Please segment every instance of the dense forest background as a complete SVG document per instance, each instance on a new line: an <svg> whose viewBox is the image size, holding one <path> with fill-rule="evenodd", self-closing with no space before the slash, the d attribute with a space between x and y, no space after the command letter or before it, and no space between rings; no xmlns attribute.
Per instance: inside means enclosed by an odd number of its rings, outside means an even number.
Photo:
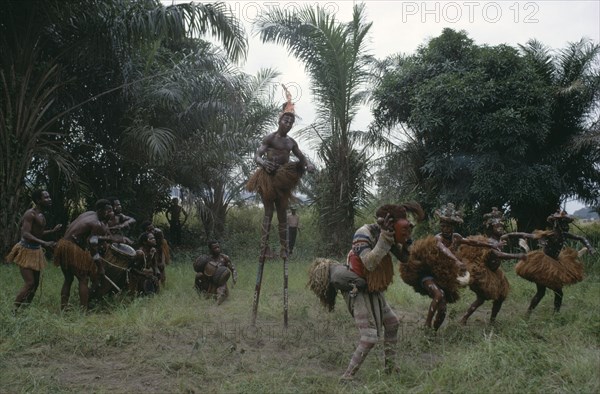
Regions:
<svg viewBox="0 0 600 394"><path fill-rule="evenodd" d="M34 188L47 188L54 201L48 224L67 223L101 197L119 196L127 214L136 217L139 223L166 209L174 185L185 190L184 203L198 223L188 241L202 244L206 238L223 239L231 233L226 227L232 210L257 203L255 198L242 192L245 182L254 167L252 156L262 137L275 129L279 103L276 99L278 71L267 67L253 76L239 70L248 49L247 33L225 3L164 5L157 0L4 0L0 26L0 251L4 254L18 238L20 214L31 204L29 194ZM310 78L312 98L320 108L312 125L298 132L312 141L322 165L314 176L305 177L300 191L313 212L320 235L319 249L331 255L342 255L356 226L379 203L418 200L429 214L442 203L454 202L467 213L467 233L479 231L482 215L494 206L502 208L518 229L528 231L546 226L545 219L567 199L579 199L598 212L600 208L600 45L584 39L562 48L549 48L533 38L517 47L477 45L465 31L447 30L422 44L415 53L378 59L368 55L370 22L365 19L365 5L355 5L351 21L339 21L325 9L315 6L282 11L273 7L254 21L261 40L283 45L304 64ZM360 104L372 103L374 121L368 130L354 130L352 121Z"/></svg>

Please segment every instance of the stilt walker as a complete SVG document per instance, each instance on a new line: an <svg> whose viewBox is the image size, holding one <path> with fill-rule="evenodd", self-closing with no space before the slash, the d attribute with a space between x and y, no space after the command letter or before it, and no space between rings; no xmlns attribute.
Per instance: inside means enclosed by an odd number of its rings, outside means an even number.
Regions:
<svg viewBox="0 0 600 394"><path fill-rule="evenodd" d="M300 150L296 141L287 135L292 127L295 120L294 106L290 92L282 85L286 95L286 102L282 107L282 112L279 117L278 129L264 138L256 152L254 159L259 166L246 185L248 191L257 192L260 196L264 206L264 216L261 229L261 240L259 261L253 303L252 324L255 325L256 320L264 267L273 213L277 212L279 240L281 247L280 252L284 265L284 326L287 327L288 321L288 268L287 264L288 252L287 217L287 210L292 191L296 187L305 171L314 172L314 167L306 158ZM294 154L299 161L290 161L290 152Z"/></svg>

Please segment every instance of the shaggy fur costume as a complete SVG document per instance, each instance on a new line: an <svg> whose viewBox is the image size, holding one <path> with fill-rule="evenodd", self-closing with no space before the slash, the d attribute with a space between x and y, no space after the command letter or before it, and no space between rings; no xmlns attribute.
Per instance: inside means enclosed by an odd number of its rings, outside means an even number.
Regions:
<svg viewBox="0 0 600 394"><path fill-rule="evenodd" d="M261 166L256 170L247 183L246 189L251 192L256 192L261 195L264 200L271 201L279 199L289 199L292 194L292 190L297 186L304 171L303 165L299 162L288 162L277 169L274 174L268 174Z"/></svg>
<svg viewBox="0 0 600 394"><path fill-rule="evenodd" d="M169 245L166 239L162 239L161 246L160 248L162 253L162 262L163 260L166 265L169 265L171 261L170 250Z"/></svg>
<svg viewBox="0 0 600 394"><path fill-rule="evenodd" d="M368 292L382 292L386 290L389 285L393 282L394 269L391 257L389 253L382 259L379 265L372 271L367 270L363 265L362 260L352 250L348 255L348 263L354 272L360 275L362 273L366 280L368 285Z"/></svg>
<svg viewBox="0 0 600 394"><path fill-rule="evenodd" d="M330 280L330 268L333 266L342 266L337 261L324 258L316 258L311 264L308 270L308 274L309 278L307 286L319 299L322 305L328 309L328 311L333 311L335 306L337 291Z"/></svg>
<svg viewBox="0 0 600 394"><path fill-rule="evenodd" d="M76 244L63 238L59 240L54 251L54 262L55 266L60 266L65 268L70 267L83 273L92 274L96 274L97 270L96 264L95 264L89 251L82 249Z"/></svg>
<svg viewBox="0 0 600 394"><path fill-rule="evenodd" d="M519 261L515 267L516 273L523 278L527 280L554 290L560 290L563 286L576 283L583 280L583 266L577 259L578 255L577 251L566 246L560 253L558 261L544 254L542 250L536 250L528 253L526 260Z"/></svg>
<svg viewBox="0 0 600 394"><path fill-rule="evenodd" d="M40 247L32 249L27 247L20 242L14 245L10 253L6 256L5 261L12 262L23 268L30 269L36 271L40 271L45 268L46 268L47 264L45 257L45 253L44 249Z"/></svg>
<svg viewBox="0 0 600 394"><path fill-rule="evenodd" d="M459 276L459 270L454 261L444 254L437 246L437 241L434 236L430 236L415 241L411 247L409 259L407 263L400 263L400 274L403 281L413 287L415 291L423 295L429 295L426 289L422 286L421 282L424 277L430 276L434 278L436 284L444 291L447 302L452 303L456 302L459 298L459 285L456 278Z"/></svg>
<svg viewBox="0 0 600 394"><path fill-rule="evenodd" d="M470 274L471 279L469 287L477 296L487 300L492 300L505 299L509 291L509 283L501 268L498 267L497 259L491 249L487 248L475 247L467 245L461 245L456 255L459 259L465 263ZM487 238L483 236L473 236L468 238L482 242L488 242Z"/></svg>

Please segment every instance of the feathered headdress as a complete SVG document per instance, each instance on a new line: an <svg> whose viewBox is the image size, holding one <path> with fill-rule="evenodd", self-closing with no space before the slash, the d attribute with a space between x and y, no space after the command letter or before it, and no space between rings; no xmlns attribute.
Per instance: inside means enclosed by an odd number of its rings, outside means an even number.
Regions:
<svg viewBox="0 0 600 394"><path fill-rule="evenodd" d="M566 213L566 211L561 211L560 208L557 212L552 215L548 216L547 220L549 223L553 223L557 221L566 222L566 223L570 223L574 221L574 218Z"/></svg>
<svg viewBox="0 0 600 394"><path fill-rule="evenodd" d="M440 208L435 210L435 216L437 216L440 222L446 222L452 224L463 224L463 213L455 208L455 205L452 203L447 203L446 205L442 205Z"/></svg>
<svg viewBox="0 0 600 394"><path fill-rule="evenodd" d="M498 223L503 223L504 221L503 212L497 209L499 208L495 207L492 207L492 211L483 215L484 219L484 223L485 227L490 227Z"/></svg>
<svg viewBox="0 0 600 394"><path fill-rule="evenodd" d="M279 116L280 119L284 114L290 114L295 116L295 105L292 101L292 96L291 94L284 84L282 82L282 86L285 92L286 100L282 107L282 111Z"/></svg>

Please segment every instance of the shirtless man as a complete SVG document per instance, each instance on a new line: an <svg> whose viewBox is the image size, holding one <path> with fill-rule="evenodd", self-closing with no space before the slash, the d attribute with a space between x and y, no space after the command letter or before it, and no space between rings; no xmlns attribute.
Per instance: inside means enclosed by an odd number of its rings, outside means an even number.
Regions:
<svg viewBox="0 0 600 394"><path fill-rule="evenodd" d="M295 120L294 105L291 101L291 95L284 85L287 101L283 106L283 110L280 116L277 131L266 136L257 150L254 159L259 166L246 185L247 190L252 192L256 191L260 196L264 207L264 214L261 231L261 239L259 263L253 303L253 324L255 323L262 278L262 274L267 252L269 235L273 214L276 210L278 221L278 232L280 244L280 255L284 260L284 326L287 326L287 258L289 254L287 232L287 210L292 191L299 182L305 170L312 172L316 170L300 150L295 140L287 135L291 129ZM297 157L298 161L290 162L290 151Z"/></svg>
<svg viewBox="0 0 600 394"><path fill-rule="evenodd" d="M12 249L6 258L7 261L13 262L19 266L21 274L25 283L17 295L14 306L16 311L23 305L29 305L33 299L36 291L39 285L41 270L45 268L47 264L42 246L48 248L54 247L55 242L51 241L45 241L42 239L45 235L52 234L60 230L62 226L61 224L56 225L52 230L45 230L46 224L46 219L42 211L53 205L48 191L36 190L32 193L32 199L35 204L33 208L27 210L24 214L21 221L21 239Z"/></svg>
<svg viewBox="0 0 600 394"><path fill-rule="evenodd" d="M500 244L494 241L481 241L463 237L454 231L455 226L463 223L462 212L455 209L454 204L449 203L434 212L439 221L440 227L440 233L417 240L411 247L410 257L407 262L400 264L400 274L404 282L412 286L415 291L432 299L424 325L437 331L445 320L448 303L455 303L459 298L459 288L468 284L469 278L467 267L455 254L461 245L486 248L499 248Z"/></svg>
<svg viewBox="0 0 600 394"><path fill-rule="evenodd" d="M181 238L182 226L186 223L188 216L187 212L183 208L179 203L179 199L177 197L173 197L170 205L165 215L169 223L170 229L171 238L171 242L176 245L181 245ZM185 218L181 222L181 215Z"/></svg>
<svg viewBox="0 0 600 394"><path fill-rule="evenodd" d="M287 135L294 123L295 116L291 97L286 89L288 101L283 108L283 112L280 117L277 131L266 136L257 150L254 159L260 168L253 174L247 185L247 190L258 192L264 205L264 216L262 226L261 251L260 261L265 262L265 252L273 214L276 210L279 225L278 230L281 248L280 256L287 257L288 252L287 235L287 212L289 200L293 189L299 182L305 170L312 172L316 169L306 158L299 148L295 140ZM290 162L290 151L298 158L298 162Z"/></svg>
<svg viewBox="0 0 600 394"><path fill-rule="evenodd" d="M61 309L65 309L68 304L72 282L76 276L78 278L80 303L84 309L88 309L89 293L88 279L92 278L92 292L98 286L100 279L105 275L100 254L100 248L105 241L132 243L129 239L120 235L111 235L108 223L113 216L112 204L106 198L96 201L95 211L84 212L69 225L64 236L58 243L54 252L54 264L61 267L64 277L64 281L61 291Z"/></svg>
<svg viewBox="0 0 600 394"><path fill-rule="evenodd" d="M111 232L116 234L121 233L130 229L136 222L134 218L127 216L122 213L122 206L119 199L115 197L111 197L107 199L111 202L113 208L114 216L109 222L108 225Z"/></svg>
<svg viewBox="0 0 600 394"><path fill-rule="evenodd" d="M460 246L457 253L457 257L466 264L471 277L469 288L475 293L477 298L470 306L460 321L465 326L469 317L487 300L493 300L490 323L494 323L503 303L509 292L509 283L503 271L500 267L502 260L526 258L524 253L513 254L503 252L504 241L501 241L501 236L505 235L503 213L494 206L491 212L484 215L485 235L472 236L468 238L491 243L497 247L487 248L473 247L465 244Z"/></svg>
<svg viewBox="0 0 600 394"><path fill-rule="evenodd" d="M195 271L199 266L204 268L196 274L195 281L195 289L201 293L205 293L207 297L215 297L219 306L229 295L229 290L227 283L228 275L224 283L215 283L213 276L217 274L219 267L224 267L228 269L233 278L233 284L235 285L237 281L237 271L229 256L221 253L220 243L215 240L210 240L208 244L210 255L204 255L199 257L194 264Z"/></svg>

